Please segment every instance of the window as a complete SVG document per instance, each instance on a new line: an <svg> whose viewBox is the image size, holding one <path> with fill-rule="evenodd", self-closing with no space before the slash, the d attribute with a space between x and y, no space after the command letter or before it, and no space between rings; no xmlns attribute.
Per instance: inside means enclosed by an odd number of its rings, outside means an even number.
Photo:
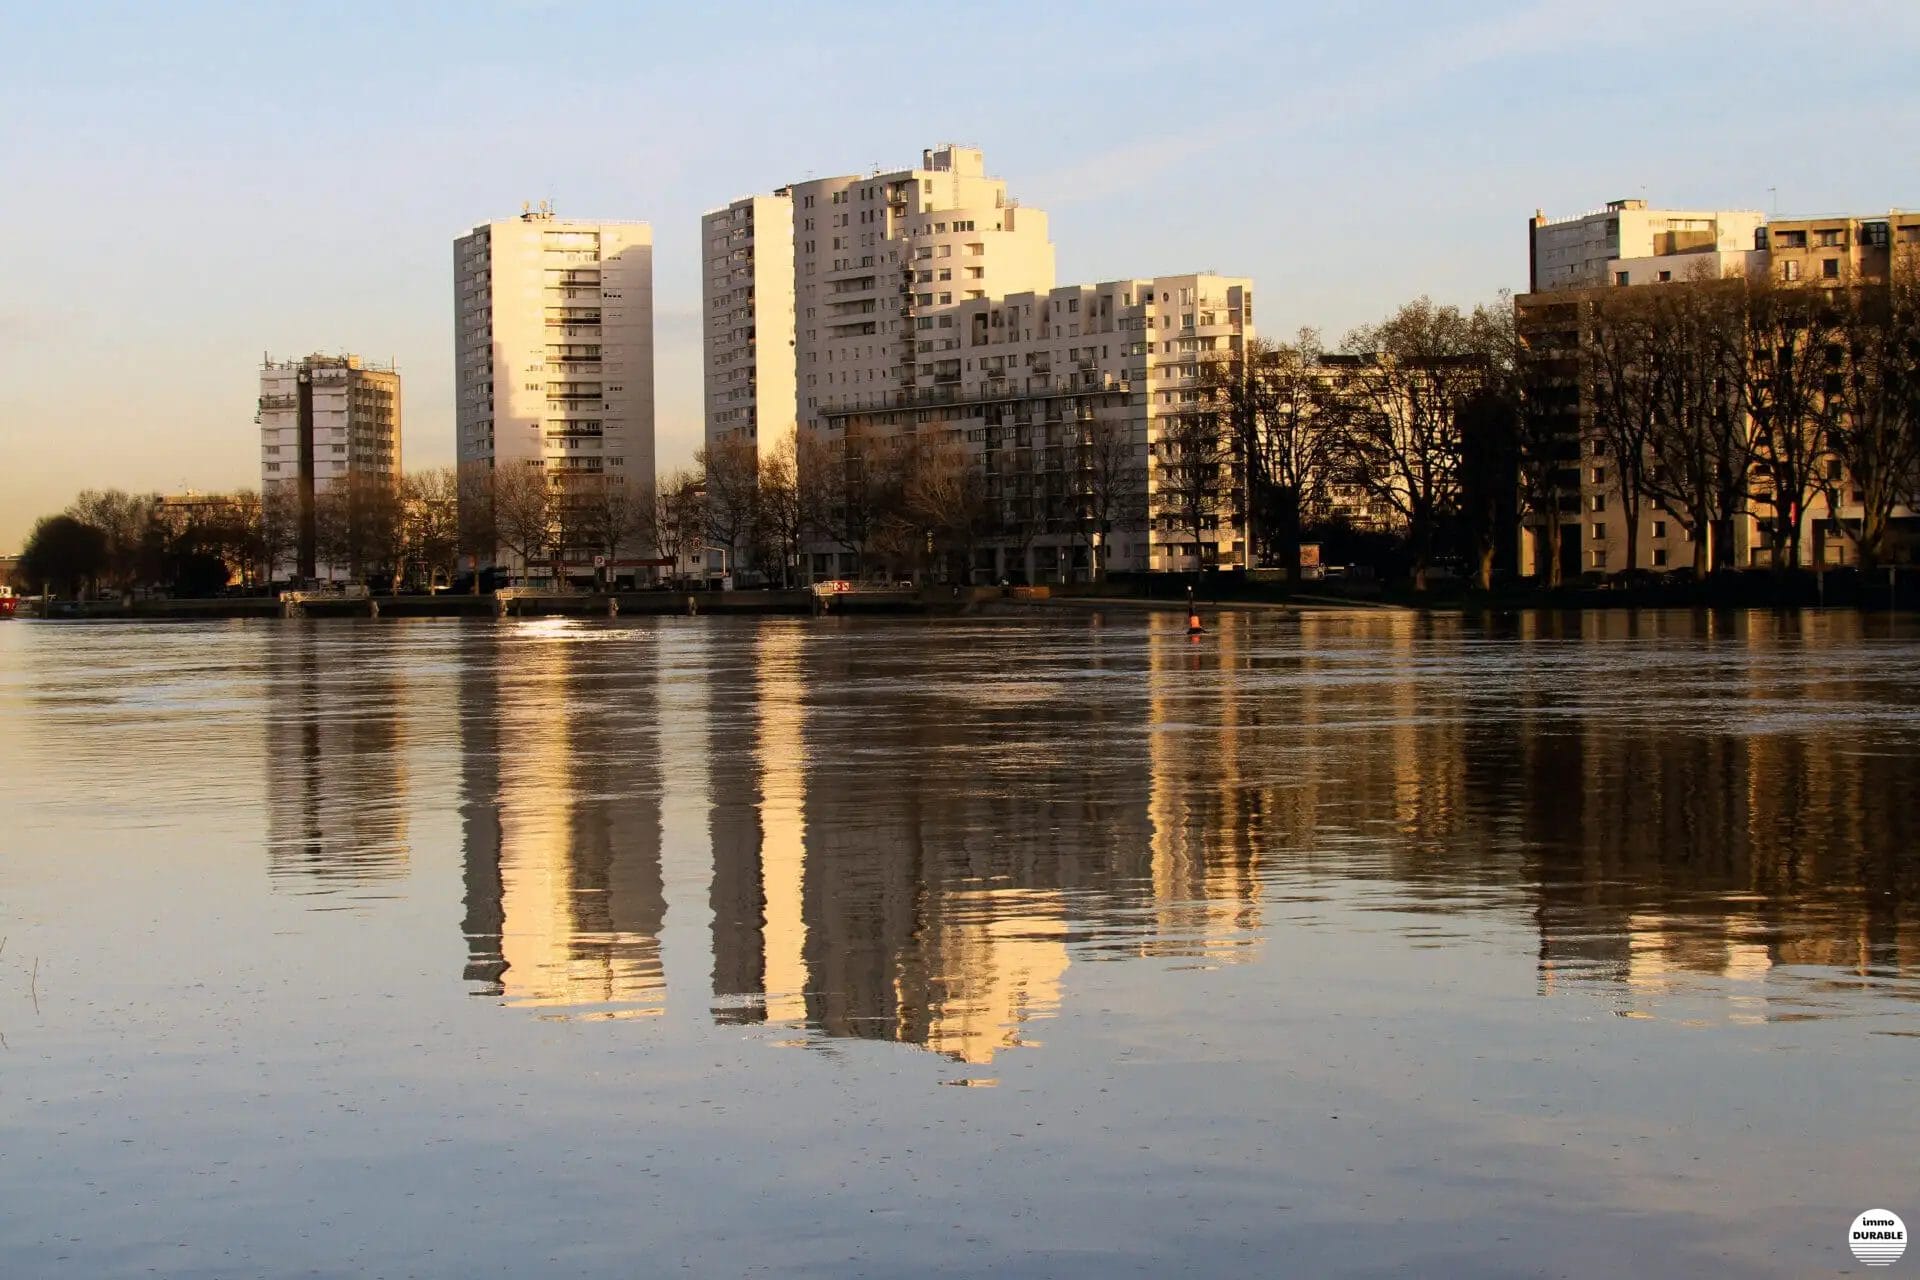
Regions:
<svg viewBox="0 0 1920 1280"><path fill-rule="evenodd" d="M1671 270L1662 270L1658 272L1658 282L1671 282L1673 277Z"/></svg>
<svg viewBox="0 0 1920 1280"><path fill-rule="evenodd" d="M1652 549L1652 566L1657 567L1665 567L1668 563L1668 551L1663 547Z"/></svg>
<svg viewBox="0 0 1920 1280"><path fill-rule="evenodd" d="M1589 511L1599 513L1606 511L1606 495L1602 493L1590 495L1589 504Z"/></svg>
<svg viewBox="0 0 1920 1280"><path fill-rule="evenodd" d="M1596 570L1605 570L1607 566L1607 549L1601 549L1595 549L1590 552L1590 566Z"/></svg>
<svg viewBox="0 0 1920 1280"><path fill-rule="evenodd" d="M1629 283L1629 273L1625 271L1615 271L1614 282L1616 286L1627 286Z"/></svg>
<svg viewBox="0 0 1920 1280"><path fill-rule="evenodd" d="M1816 244L1820 247L1842 247L1844 240L1842 231L1837 229L1821 229L1816 234Z"/></svg>
<svg viewBox="0 0 1920 1280"><path fill-rule="evenodd" d="M1799 261L1789 260L1782 263L1782 280L1789 282L1798 281L1801 277Z"/></svg>
<svg viewBox="0 0 1920 1280"><path fill-rule="evenodd" d="M1807 244L1807 236L1805 230L1781 230L1773 234L1772 238L1776 247L1782 248L1803 249Z"/></svg>
<svg viewBox="0 0 1920 1280"><path fill-rule="evenodd" d="M1595 466L1591 472L1591 480L1594 485L1604 485L1606 472L1604 467Z"/></svg>
<svg viewBox="0 0 1920 1280"><path fill-rule="evenodd" d="M1840 276L1840 264L1838 258L1824 258L1822 262L1822 279L1837 280Z"/></svg>
<svg viewBox="0 0 1920 1280"><path fill-rule="evenodd" d="M1667 528L1665 520L1657 520L1652 522L1651 527L1651 536L1655 539L1662 539L1666 538Z"/></svg>
<svg viewBox="0 0 1920 1280"><path fill-rule="evenodd" d="M1591 526L1591 535L1594 540L1599 541L1606 539L1607 526L1604 522L1594 522Z"/></svg>

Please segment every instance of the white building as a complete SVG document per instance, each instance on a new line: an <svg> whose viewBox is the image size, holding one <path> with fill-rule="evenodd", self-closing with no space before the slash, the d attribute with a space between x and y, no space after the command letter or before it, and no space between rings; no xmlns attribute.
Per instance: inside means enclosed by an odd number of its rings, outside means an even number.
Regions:
<svg viewBox="0 0 1920 1280"><path fill-rule="evenodd" d="M746 197L702 217L705 430L707 444L735 434L770 449L794 433L795 411L793 201L783 189L771 195Z"/></svg>
<svg viewBox="0 0 1920 1280"><path fill-rule="evenodd" d="M785 429L822 426L821 405L857 391L888 392L913 382L917 349L914 316L920 310L1028 290L1045 292L1054 284L1054 256L1045 215L1008 197L1005 181L985 175L982 151L951 144L925 151L919 168L815 179L780 188L773 195L743 198L702 218L706 306L707 440L752 426L767 450ZM789 221L784 233L774 225L783 214Z"/></svg>
<svg viewBox="0 0 1920 1280"><path fill-rule="evenodd" d="M515 217L482 224L454 244L457 454L463 474L513 465L539 465L557 491L576 493L603 483L621 483L650 492L655 470L651 230L647 223L560 220L544 205ZM592 573L589 552L566 548L567 576Z"/></svg>
<svg viewBox="0 0 1920 1280"><path fill-rule="evenodd" d="M1178 464L1167 436L1182 418L1204 413L1201 366L1212 356L1240 350L1253 332L1252 285L1244 278L1193 274L1077 285L937 305L913 317L911 371L892 389L853 388L820 399L816 412L828 441L872 433L965 448L984 470L988 505L1014 533L983 549L976 576L1039 582L1086 581L1096 568L1109 572L1170 572L1247 564L1243 470L1224 450L1217 461L1219 505L1205 513L1199 538L1170 507L1167 478ZM844 576L854 569L849 553L817 547L811 567L816 576ZM1110 529L1092 529L1086 512L1103 504L1116 517ZM1117 443L1128 451L1123 469L1101 452Z"/></svg>
<svg viewBox="0 0 1920 1280"><path fill-rule="evenodd" d="M1758 211L1649 209L1643 199L1621 199L1593 212L1551 221L1538 210L1529 223L1530 293L1573 288L1679 281L1703 273L1719 278L1734 270L1744 271L1765 220Z"/></svg>
<svg viewBox="0 0 1920 1280"><path fill-rule="evenodd" d="M987 470L994 506L1040 533L1002 540L975 572L1057 582L1101 568L1141 570L1246 563L1243 518L1227 518L1198 546L1156 517L1149 453L1163 438L1163 424L1196 401L1195 379L1203 352L1235 348L1252 329L1250 285L1243 280L1201 274L1055 288L1055 257L1045 214L1010 197L1005 181L987 175L980 149L949 144L924 151L918 168L808 180L713 211L702 220L706 290L707 440L752 429L763 452L794 427L830 445L858 435L911 433L943 443L964 443ZM1078 480L1067 460L1094 423L1125 432L1140 458L1139 518L1095 553L1081 519L1071 518ZM816 577L850 573L852 555L817 543L807 558ZM790 285L780 286L774 255L790 260ZM783 211L790 219L790 238L771 230Z"/></svg>
<svg viewBox="0 0 1920 1280"><path fill-rule="evenodd" d="M262 360L257 420L260 432L262 496L286 495L297 526L293 559L275 566L275 578L344 578L348 567L325 565L317 546L314 503L333 486L358 478L373 478L395 485L401 474L401 378L393 366L363 362L357 355L314 355L287 361Z"/></svg>

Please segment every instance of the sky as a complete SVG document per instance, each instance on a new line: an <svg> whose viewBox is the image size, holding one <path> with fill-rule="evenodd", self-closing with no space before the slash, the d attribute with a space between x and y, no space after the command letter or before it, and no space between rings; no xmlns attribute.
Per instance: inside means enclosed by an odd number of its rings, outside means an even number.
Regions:
<svg viewBox="0 0 1920 1280"><path fill-rule="evenodd" d="M701 436L699 216L706 209L807 176L906 167L943 140L977 145L1016 198L1049 212L1061 283L1201 270L1253 277L1262 331L1340 334L1422 294L1467 306L1525 286L1527 218L1578 214L1624 196L1662 205L1806 214L1920 207L1920 2L1763 0L1185 5L1127 0L840 4L445 3L50 4L0 0L0 553L84 487L204 491L258 485L258 362L329 350L397 361L404 379L404 457L409 468L452 462L452 240L475 225L549 198L561 217L650 220L655 240L657 447L661 471L689 462Z"/></svg>

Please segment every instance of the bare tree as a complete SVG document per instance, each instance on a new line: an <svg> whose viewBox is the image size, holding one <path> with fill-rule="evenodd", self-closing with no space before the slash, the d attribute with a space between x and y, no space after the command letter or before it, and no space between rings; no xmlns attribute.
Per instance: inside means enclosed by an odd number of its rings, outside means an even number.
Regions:
<svg viewBox="0 0 1920 1280"><path fill-rule="evenodd" d="M984 473L960 444L943 442L915 450L903 489L903 508L915 535L948 563L948 575L958 581L971 584L978 548L989 531Z"/></svg>
<svg viewBox="0 0 1920 1280"><path fill-rule="evenodd" d="M457 474L453 468L443 467L409 473L401 482L401 492L404 556L406 561L418 566L430 587L437 572L451 579L459 551L460 535L459 520L460 488ZM404 571L398 568L395 575L396 589Z"/></svg>
<svg viewBox="0 0 1920 1280"><path fill-rule="evenodd" d="M1920 281L1909 264L1885 286L1867 285L1833 292L1835 342L1823 384L1831 399L1830 444L1854 489L1862 513L1859 539L1861 567L1871 570L1889 555L1893 512L1899 506L1912 504L1920 487Z"/></svg>
<svg viewBox="0 0 1920 1280"><path fill-rule="evenodd" d="M1222 518L1233 519L1238 513L1233 465L1235 453L1224 404L1204 403L1161 421L1161 431L1153 450L1153 510L1169 527L1191 538L1196 572L1217 565L1217 557L1209 559L1209 534L1216 532Z"/></svg>
<svg viewBox="0 0 1920 1280"><path fill-rule="evenodd" d="M870 427L848 425L839 440L827 442L822 450L824 534L854 555L856 573L865 574L869 557L887 537L889 516L897 510L900 484L899 450L891 439Z"/></svg>
<svg viewBox="0 0 1920 1280"><path fill-rule="evenodd" d="M284 563L291 563L297 553L299 539L300 503L296 485L290 481L268 484L261 495L259 508L258 549L261 582L270 584L274 581L277 568Z"/></svg>
<svg viewBox="0 0 1920 1280"><path fill-rule="evenodd" d="M801 446L796 436L788 434L760 459L752 540L755 546L755 559L765 573L776 563L781 587L790 587L807 529L807 504L803 497L800 463Z"/></svg>
<svg viewBox="0 0 1920 1280"><path fill-rule="evenodd" d="M490 491L493 533L498 542L519 558L523 581L533 565L546 557L553 544L555 502L552 488L539 461L533 460L497 466L492 473Z"/></svg>
<svg viewBox="0 0 1920 1280"><path fill-rule="evenodd" d="M1213 399L1223 402L1246 465L1249 533L1257 558L1270 562L1277 559L1286 569L1290 582L1298 582L1302 523L1306 512L1322 504L1337 464L1327 404L1327 376L1319 334L1311 329L1301 329L1292 343L1252 339L1240 350L1221 353L1201 365L1201 383Z"/></svg>
<svg viewBox="0 0 1920 1280"><path fill-rule="evenodd" d="M1078 530L1088 546L1093 581L1104 581L1114 531L1138 527L1145 514L1147 485L1144 446L1136 442L1130 421L1098 418L1080 423L1072 445Z"/></svg>
<svg viewBox="0 0 1920 1280"><path fill-rule="evenodd" d="M316 553L332 569L345 568L350 581L362 581L371 573L397 567L402 527L398 487L390 477L352 473L331 483L315 497Z"/></svg>
<svg viewBox="0 0 1920 1280"><path fill-rule="evenodd" d="M643 496L637 508L639 526L659 557L671 561L670 580L677 582L682 578L682 565L689 556L704 552L707 522L704 491L697 475L682 470L658 478L653 494Z"/></svg>
<svg viewBox="0 0 1920 1280"><path fill-rule="evenodd" d="M458 475L457 541L459 553L470 558L473 566L472 592L476 595L480 594L482 565L491 563L498 554L499 540L494 499L494 469L487 463L470 462L461 465Z"/></svg>
<svg viewBox="0 0 1920 1280"><path fill-rule="evenodd" d="M1459 513L1463 407L1486 390L1491 376L1486 354L1468 315L1421 297L1378 324L1357 329L1344 340L1350 366L1340 386L1341 451L1345 470L1376 501L1395 511L1406 525L1415 591L1425 589L1440 530Z"/></svg>
<svg viewBox="0 0 1920 1280"><path fill-rule="evenodd" d="M618 474L603 474L598 484L580 494L577 511L580 521L579 531L583 542L596 554L605 556L610 563L617 560L621 547L647 535L644 495Z"/></svg>
<svg viewBox="0 0 1920 1280"><path fill-rule="evenodd" d="M1748 410L1748 372L1741 286L1737 283L1697 279L1679 285L1646 289L1654 388L1648 441L1653 461L1643 481L1649 495L1686 525L1693 538L1695 571L1701 573L1733 562L1733 522L1743 507L1756 447L1753 419Z"/></svg>
<svg viewBox="0 0 1920 1280"><path fill-rule="evenodd" d="M1621 504L1626 533L1626 568L1638 568L1638 547L1642 515L1650 496L1650 478L1655 465L1655 417L1673 370L1661 349L1665 333L1647 291L1622 289L1599 296L1583 334L1586 375L1591 392L1594 465L1605 470L1604 494L1616 497Z"/></svg>
<svg viewBox="0 0 1920 1280"><path fill-rule="evenodd" d="M735 432L711 443L696 453L696 468L702 476L706 495L707 539L711 545L726 550L728 567L735 569L741 544L749 540L757 517L759 468L758 448L754 440Z"/></svg>
<svg viewBox="0 0 1920 1280"><path fill-rule="evenodd" d="M1786 284L1768 278L1750 285L1745 309L1750 410L1754 427L1756 468L1749 501L1771 509L1771 559L1774 569L1800 564L1802 517L1822 482L1821 463L1827 452L1831 409L1829 404L1827 355L1833 339L1833 308L1821 289Z"/></svg>

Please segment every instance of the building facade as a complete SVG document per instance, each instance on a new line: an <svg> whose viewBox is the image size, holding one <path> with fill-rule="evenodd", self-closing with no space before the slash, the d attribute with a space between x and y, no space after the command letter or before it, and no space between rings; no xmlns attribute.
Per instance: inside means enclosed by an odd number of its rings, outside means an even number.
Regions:
<svg viewBox="0 0 1920 1280"><path fill-rule="evenodd" d="M350 566L325 564L319 545L316 504L332 487L362 480L396 486L402 471L401 435L402 417L401 378L394 366L363 362L357 355L312 355L289 361L263 360L257 418L260 432L262 498L284 504L296 526L291 557L274 565L275 578L345 580Z"/></svg>
<svg viewBox="0 0 1920 1280"><path fill-rule="evenodd" d="M651 230L647 223L559 220L545 204L513 218L484 223L454 242L457 455L464 485L475 475L517 466L538 467L560 502L578 502L605 484L626 485L639 494L652 491L655 464ZM504 550L495 558L511 571L538 579L592 577L591 551L564 545L551 564L511 565Z"/></svg>
<svg viewBox="0 0 1920 1280"><path fill-rule="evenodd" d="M1595 428L1591 364L1585 348L1612 290L1734 278L1827 288L1880 288L1920 258L1920 213L1761 220L1760 214L1702 214L1647 210L1630 201L1611 204L1604 213L1550 223L1537 214L1530 225L1535 280L1569 278L1579 282L1565 287L1542 287L1515 299L1516 321L1535 394L1553 403L1565 463L1556 480L1562 575L1679 569L1695 564L1694 534L1678 514L1651 500L1640 503L1632 564L1628 557L1628 514L1619 466ZM1822 461L1824 489L1799 511L1801 565L1843 566L1858 563L1861 496L1835 458ZM1749 503L1719 535L1731 539L1734 565L1764 567L1791 542L1787 528L1775 528L1772 509ZM1520 573L1530 577L1546 570L1545 518L1536 512L1521 537ZM1599 258L1594 228L1617 213L1625 226L1648 230L1654 238L1607 242L1621 253ZM1737 248L1742 235L1751 239L1752 249ZM1655 253L1626 256L1651 246Z"/></svg>
<svg viewBox="0 0 1920 1280"><path fill-rule="evenodd" d="M705 439L709 445L735 436L770 450L794 433L795 409L793 198L786 190L769 195L745 197L702 217Z"/></svg>
<svg viewBox="0 0 1920 1280"><path fill-rule="evenodd" d="M912 374L890 390L855 384L841 394L816 397L823 438L846 449L850 440L905 437L963 451L983 475L989 529L972 570L981 577L1043 583L1086 580L1099 572L1174 572L1247 563L1243 462L1225 441L1197 460L1195 424L1219 430L1201 370L1211 355L1240 350L1253 332L1252 283L1244 278L1196 274L1070 286L936 305L913 316ZM818 547L811 567L816 576L846 576L857 567L850 549ZM1184 499L1205 480L1214 495L1195 504Z"/></svg>
<svg viewBox="0 0 1920 1280"><path fill-rule="evenodd" d="M1728 267L1744 268L1747 255L1757 248L1764 216L1756 211L1693 211L1649 208L1643 199L1622 199L1609 202L1603 209L1563 219L1549 219L1538 209L1529 224L1529 292L1684 280L1703 270L1716 278L1726 275Z"/></svg>
<svg viewBox="0 0 1920 1280"><path fill-rule="evenodd" d="M705 215L707 442L743 431L765 452L791 429L845 457L851 442L908 438L962 449L984 475L987 505L1001 529L970 572L1054 582L1104 569L1169 569L1246 563L1243 504L1228 497L1182 536L1166 510L1168 427L1197 411L1202 353L1236 348L1252 328L1251 291L1248 281L1205 274L1057 287L1047 216L1010 196L1005 181L987 175L981 150L949 144L925 150L917 168L810 179ZM1112 445L1120 435L1137 455L1137 485L1120 503L1125 526L1092 536L1084 506L1089 441ZM811 575L835 577L857 572L859 552L819 537L804 556ZM1228 494L1240 492L1235 462L1221 458ZM783 289L771 261L786 254L791 283ZM791 235L769 230L784 211Z"/></svg>

